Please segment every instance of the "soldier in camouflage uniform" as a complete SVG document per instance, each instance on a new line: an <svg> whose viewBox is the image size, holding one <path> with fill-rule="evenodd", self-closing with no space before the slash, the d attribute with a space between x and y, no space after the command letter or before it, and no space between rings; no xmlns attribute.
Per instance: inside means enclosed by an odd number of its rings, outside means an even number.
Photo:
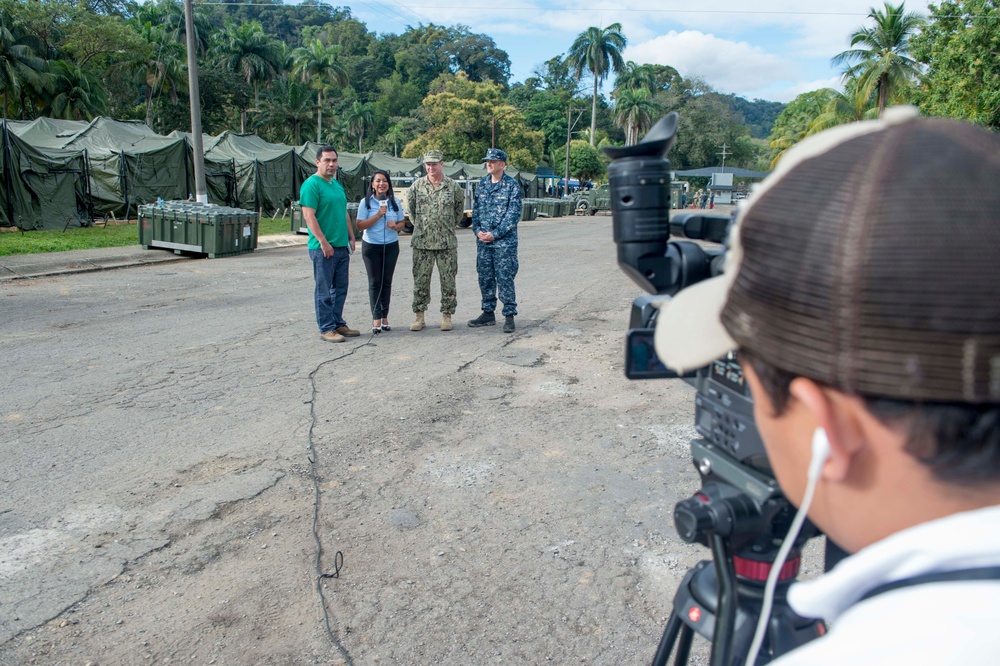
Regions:
<svg viewBox="0 0 1000 666"><path fill-rule="evenodd" d="M477 185L473 212L472 227L477 239L477 269L482 298L482 315L468 322L470 328L495 325L495 310L498 298L503 302L502 312L505 317L503 332L511 333L515 330L514 317L517 313L514 279L518 270L517 246L518 242L517 227L522 215L522 192L518 183L504 172L507 156L503 150L490 147L484 160L488 173Z"/></svg>
<svg viewBox="0 0 1000 666"><path fill-rule="evenodd" d="M430 303L430 286L433 269L436 262L440 276L442 299L441 310L442 314L441 331L452 331L451 318L457 308L456 278L458 267L456 228L464 213L464 189L443 174L443 153L437 150L428 150L423 157L427 175L416 180L407 193L407 206L408 216L414 229L411 240L414 286L413 310L416 317L409 330L418 332L425 327L424 313Z"/></svg>

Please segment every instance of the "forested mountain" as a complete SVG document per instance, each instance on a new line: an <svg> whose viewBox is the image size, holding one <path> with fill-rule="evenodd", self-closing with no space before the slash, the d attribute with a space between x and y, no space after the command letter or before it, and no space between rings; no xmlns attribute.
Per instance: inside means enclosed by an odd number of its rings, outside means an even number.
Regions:
<svg viewBox="0 0 1000 666"><path fill-rule="evenodd" d="M731 94L726 96L733 111L741 117L743 122L750 130L752 137L759 139L766 139L771 132L775 121L787 105L781 103L758 99L750 100Z"/></svg>
<svg viewBox="0 0 1000 666"><path fill-rule="evenodd" d="M956 1L953 13L938 11L913 43L924 75L908 59L909 33L885 40L891 50L854 65L851 73L887 61L906 65L887 79L872 73L848 81L844 92L827 91L821 104L797 104L793 114L783 104L716 92L707 81L681 76L673 67L623 61L620 25L584 30L565 53L555 54L523 82L510 82L510 58L489 36L460 25L417 24L398 34L374 32L347 9L312 0L290 6L279 0L258 0L254 3L218 2L195 4L195 23L204 131L215 134L228 130L257 133L269 141L299 144L311 138L357 151L377 150L409 155L431 145L447 146L455 158L475 161L497 136L520 168L565 164L568 119L572 121L571 161L586 177L600 177L605 163L599 147L636 142L661 115L676 109L682 113L679 137L670 158L677 168L714 165L725 144L728 164L759 168L807 133L877 113L884 103L919 102L928 112L996 124L997 78L992 68L970 68L969 63L996 63L995 7L980 0ZM29 119L44 116L84 120L100 115L141 120L162 134L189 127L184 19L180 0L0 0L0 110L6 118ZM870 18L888 27L902 7ZM595 81L614 80L614 88L603 94ZM962 87L963 77L972 77L976 86ZM968 16L966 23L954 19L954 12Z"/></svg>

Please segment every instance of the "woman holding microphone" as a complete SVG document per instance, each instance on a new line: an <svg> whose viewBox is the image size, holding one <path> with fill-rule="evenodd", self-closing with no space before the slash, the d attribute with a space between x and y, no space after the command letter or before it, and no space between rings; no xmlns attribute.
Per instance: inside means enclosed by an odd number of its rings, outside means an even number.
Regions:
<svg viewBox="0 0 1000 666"><path fill-rule="evenodd" d="M363 231L362 256L368 276L370 302L373 320L372 329L373 334L391 330L388 318L392 279L399 253L398 231L403 228L404 208L401 202L394 196L390 176L385 170L375 170L365 197L359 204L357 216L357 228Z"/></svg>

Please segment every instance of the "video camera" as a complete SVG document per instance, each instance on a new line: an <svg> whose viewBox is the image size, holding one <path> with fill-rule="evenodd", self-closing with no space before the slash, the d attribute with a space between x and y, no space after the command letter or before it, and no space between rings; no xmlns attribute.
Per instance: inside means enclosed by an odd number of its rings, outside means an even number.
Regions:
<svg viewBox="0 0 1000 666"><path fill-rule="evenodd" d="M753 402L735 353L681 377L695 387L695 427L701 438L691 442L692 459L701 477L701 491L674 506L675 527L683 540L711 547L713 560L701 562L685 575L674 599L672 612L652 664L665 664L676 646L675 664L686 663L694 632L712 641L712 666L731 666L746 658L761 611L764 585L796 511L781 492L772 473L763 444L753 420ZM659 307L684 288L722 272L726 245L733 216L679 212L670 220L670 163L665 157L676 137L678 115L675 111L658 121L638 145L603 150L612 160L608 168L610 202L619 268L648 293L633 301L626 341L625 372L630 379L677 378L657 357L653 339ZM798 617L788 606L784 596L798 572L802 545L819 532L807 522L794 542L792 553L780 572L774 607L757 664L764 664L825 632L821 622Z"/></svg>

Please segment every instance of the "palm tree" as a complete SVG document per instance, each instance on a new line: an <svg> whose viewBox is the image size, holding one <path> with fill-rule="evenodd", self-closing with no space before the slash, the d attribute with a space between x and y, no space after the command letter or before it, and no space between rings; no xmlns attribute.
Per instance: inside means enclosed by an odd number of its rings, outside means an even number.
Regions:
<svg viewBox="0 0 1000 666"><path fill-rule="evenodd" d="M107 104L104 89L94 75L83 71L75 64L62 61L54 61L50 66L51 77L50 82L50 99L46 112L49 116L70 120L90 120L105 113Z"/></svg>
<svg viewBox="0 0 1000 666"><path fill-rule="evenodd" d="M143 48L129 54L129 58L113 65L108 72L113 76L122 74L133 77L145 90L146 125L153 127L152 105L155 98L165 92L169 95L171 102L177 102L178 92L183 90L185 55L183 47L171 38L162 27L146 22L134 27L146 43Z"/></svg>
<svg viewBox="0 0 1000 666"><path fill-rule="evenodd" d="M787 150L812 133L812 127L815 120L823 114L828 107L830 102L838 94L834 90L827 88L802 95L786 108L776 121L769 139L769 146L772 151L772 159L769 166L772 170Z"/></svg>
<svg viewBox="0 0 1000 666"><path fill-rule="evenodd" d="M917 63L908 54L910 40L923 23L922 17L915 13L904 13L905 2L894 8L886 1L884 13L872 7L869 17L875 21L874 27L861 27L851 35L851 47L861 45L865 48L853 48L839 54L832 59L833 64L848 66L844 73L845 78L857 77L860 93L870 97L877 91L878 97L878 114L882 114L895 90L904 87L920 75Z"/></svg>
<svg viewBox="0 0 1000 666"><path fill-rule="evenodd" d="M405 134L405 129L398 123L389 127L383 135L383 139L387 142L391 142L393 147L393 156L398 158L398 144L403 141Z"/></svg>
<svg viewBox="0 0 1000 666"><path fill-rule="evenodd" d="M645 88L651 92L657 89L658 85L656 73L651 66L647 64L639 65L632 61L628 61L617 76L615 83L615 91L612 96L617 96L620 90L634 90Z"/></svg>
<svg viewBox="0 0 1000 666"><path fill-rule="evenodd" d="M344 117L331 122L326 131L325 142L327 145L340 146L346 143L351 134L350 128ZM319 140L317 143L321 143Z"/></svg>
<svg viewBox="0 0 1000 666"><path fill-rule="evenodd" d="M10 97L21 98L23 86L41 87L44 83L44 72L46 68L46 61L37 55L37 41L21 33L18 26L6 12L0 12L0 89L3 93L3 106L0 110L0 115L6 116Z"/></svg>
<svg viewBox="0 0 1000 666"><path fill-rule="evenodd" d="M820 115L813 119L809 126L810 135L832 127L857 121L874 119L878 117L878 111L874 104L871 96L864 94L861 90L857 79L852 78L846 82L844 92L836 91Z"/></svg>
<svg viewBox="0 0 1000 666"><path fill-rule="evenodd" d="M311 84L318 94L317 111L317 143L321 143L322 129L322 107L323 91L329 86L331 81L344 85L348 84L348 77L343 67L338 61L338 56L341 50L340 46L327 47L319 39L315 39L305 46L297 48L292 52L292 74Z"/></svg>
<svg viewBox="0 0 1000 666"><path fill-rule="evenodd" d="M583 70L587 69L594 75L590 138L590 145L593 146L596 133L596 118L598 87L611 71L618 73L625 67L622 52L628 42L621 32L622 28L621 23L613 23L606 28L590 27L576 38L568 52L568 60L578 81L582 76Z"/></svg>
<svg viewBox="0 0 1000 666"><path fill-rule="evenodd" d="M214 36L215 45L208 54L226 68L241 75L248 85L252 85L254 90L254 103L256 107L259 103L259 84L268 82L276 76L280 65L280 53L276 42L266 35L260 22L255 20L237 25L233 22L227 22L223 30Z"/></svg>
<svg viewBox="0 0 1000 666"><path fill-rule="evenodd" d="M259 128L270 128L269 140L285 143L290 141L294 146L301 143L301 129L312 117L313 103L308 88L302 81L277 78L266 96L264 107L255 124Z"/></svg>
<svg viewBox="0 0 1000 666"><path fill-rule="evenodd" d="M626 130L626 145L632 145L638 142L639 134L651 126L653 117L661 111L660 107L653 99L652 94L648 88L643 87L636 89L625 89L619 91L615 104L615 124Z"/></svg>
<svg viewBox="0 0 1000 666"><path fill-rule="evenodd" d="M183 4L174 0L159 0L155 2L146 2L138 5L133 16L140 22L147 22L164 28L170 38L182 44L186 44L186 27ZM213 31L211 20L203 10L203 6L199 4L194 6L194 20L196 49L199 55L206 53L210 45L209 39Z"/></svg>
<svg viewBox="0 0 1000 666"><path fill-rule="evenodd" d="M374 115L370 105L354 101L352 105L345 114L345 120L352 134L358 138L358 153L363 152L362 144L364 133L366 128L374 125Z"/></svg>

